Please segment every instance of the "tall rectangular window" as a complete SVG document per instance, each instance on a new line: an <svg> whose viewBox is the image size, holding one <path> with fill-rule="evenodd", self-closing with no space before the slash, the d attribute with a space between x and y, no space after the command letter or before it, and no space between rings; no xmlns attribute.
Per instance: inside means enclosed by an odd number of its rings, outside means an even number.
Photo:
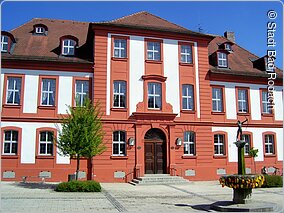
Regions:
<svg viewBox="0 0 284 213"><path fill-rule="evenodd" d="M53 138L54 140L53 134L54 136L53 132L47 131L42 131L44 132L40 132L39 138L40 136L39 145L39 154L42 155L53 155Z"/></svg>
<svg viewBox="0 0 284 213"><path fill-rule="evenodd" d="M41 105L46 106L55 106L55 100L56 80L54 79L42 79L42 83L41 86L42 90L41 95Z"/></svg>
<svg viewBox="0 0 284 213"><path fill-rule="evenodd" d="M182 63L187 63L192 64L192 46L190 45L181 45L181 59L180 59Z"/></svg>
<svg viewBox="0 0 284 213"><path fill-rule="evenodd" d="M155 60L160 61L161 59L161 43L159 42L147 42L147 59L150 60Z"/></svg>
<svg viewBox="0 0 284 213"><path fill-rule="evenodd" d="M4 131L4 143L3 154L14 155L18 154L17 153L18 145L18 131L10 130L6 131Z"/></svg>
<svg viewBox="0 0 284 213"><path fill-rule="evenodd" d="M8 77L7 80L7 85L6 102L8 104L13 104L18 105L20 104L21 88L22 79L19 77Z"/></svg>
<svg viewBox="0 0 284 213"><path fill-rule="evenodd" d="M215 112L223 112L223 93L222 88L214 88L213 86L212 91L212 111Z"/></svg>
<svg viewBox="0 0 284 213"><path fill-rule="evenodd" d="M87 80L76 80L75 85L75 105L78 106L83 106L87 98L89 98L89 81Z"/></svg>
<svg viewBox="0 0 284 213"><path fill-rule="evenodd" d="M222 52L218 52L217 54L218 58L218 67L222 67L224 68L228 67L227 54Z"/></svg>
<svg viewBox="0 0 284 213"><path fill-rule="evenodd" d="M187 110L194 110L194 100L193 89L193 85L189 85L185 84L183 85L182 86L182 109Z"/></svg>
<svg viewBox="0 0 284 213"><path fill-rule="evenodd" d="M272 114L272 110L269 106L270 104L268 100L268 92L264 90L262 92L262 113L267 114Z"/></svg>
<svg viewBox="0 0 284 213"><path fill-rule="evenodd" d="M215 134L214 137L214 155L225 155L225 135L221 134Z"/></svg>
<svg viewBox="0 0 284 213"><path fill-rule="evenodd" d="M247 89L238 89L238 112L245 113L249 112L248 111L248 93Z"/></svg>
<svg viewBox="0 0 284 213"><path fill-rule="evenodd" d="M8 52L8 40L9 40L8 36L2 35L1 38L1 52Z"/></svg>
<svg viewBox="0 0 284 213"><path fill-rule="evenodd" d="M190 131L189 132L185 132L184 135L184 155L195 155L195 133Z"/></svg>
<svg viewBox="0 0 284 213"><path fill-rule="evenodd" d="M243 134L243 138L242 139L246 142L244 148L244 153L245 155L249 155L249 153L251 146L251 139L250 135L246 134Z"/></svg>
<svg viewBox="0 0 284 213"><path fill-rule="evenodd" d="M161 109L162 104L161 99L161 84L159 83L148 83L148 108L153 109Z"/></svg>
<svg viewBox="0 0 284 213"><path fill-rule="evenodd" d="M113 94L114 94L113 102L113 106L116 107L121 108L125 108L126 106L126 82L124 81L114 81L114 86L113 84L114 90Z"/></svg>
<svg viewBox="0 0 284 213"><path fill-rule="evenodd" d="M126 39L114 39L114 57L119 58L126 58L127 46L127 44Z"/></svg>
<svg viewBox="0 0 284 213"><path fill-rule="evenodd" d="M117 131L113 132L113 155L121 156L125 156L126 154L126 133L123 131Z"/></svg>
<svg viewBox="0 0 284 213"><path fill-rule="evenodd" d="M265 134L265 154L275 154L275 148L274 135L267 134L266 136Z"/></svg>

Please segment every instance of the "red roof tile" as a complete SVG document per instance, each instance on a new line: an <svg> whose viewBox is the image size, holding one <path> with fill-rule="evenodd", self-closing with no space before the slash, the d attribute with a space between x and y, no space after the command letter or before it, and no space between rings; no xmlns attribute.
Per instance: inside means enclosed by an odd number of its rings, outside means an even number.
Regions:
<svg viewBox="0 0 284 213"><path fill-rule="evenodd" d="M254 68L253 63L253 61L259 59L259 57L251 53L247 50L234 43L232 46L233 53L228 54L228 69L220 68L216 67L212 61L213 60L209 60L210 62L210 69L212 72L216 72L220 73L238 75L239 75L262 76L264 76L263 77L267 75L266 71L260 69ZM224 43L225 42L230 42L227 38L220 36L216 36L209 44L208 48L209 54L209 56L213 54L219 49L219 45ZM283 71L277 68L276 71L277 75L282 78L283 74Z"/></svg>
<svg viewBox="0 0 284 213"><path fill-rule="evenodd" d="M211 36L204 34L192 31L185 28L176 24L170 22L157 16L152 14L145 11L141 11L141 12L136 13L113 20L104 22L95 22L92 24L102 25L106 25L122 27L135 28L145 29L152 30L165 31L179 33L183 33L193 35L206 37L210 37L211 39Z"/></svg>
<svg viewBox="0 0 284 213"><path fill-rule="evenodd" d="M15 48L10 56L6 55L7 58L12 56L37 58L41 58L45 57L50 60L69 61L74 61L83 62L92 58L91 49L93 47L90 45L86 45L89 26L89 22L78 22L66 20L57 20L42 18L35 18L30 21L12 30L11 32L15 38L16 42ZM68 57L60 56L60 38L66 35L71 35L78 38L78 47L76 50L78 54L74 57ZM33 34L33 26L37 24L43 24L47 26L48 32L46 36ZM5 54L2 54L3 58L5 58ZM89 54L84 54L87 52Z"/></svg>

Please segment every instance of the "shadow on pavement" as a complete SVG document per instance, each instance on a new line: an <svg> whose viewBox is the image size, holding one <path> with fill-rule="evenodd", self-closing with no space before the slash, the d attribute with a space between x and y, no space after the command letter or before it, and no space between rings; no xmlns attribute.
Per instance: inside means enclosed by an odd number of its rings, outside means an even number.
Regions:
<svg viewBox="0 0 284 213"><path fill-rule="evenodd" d="M45 183L29 182L26 183L22 182L16 182L18 183L14 183L14 185L24 188L35 189L52 189L54 190L56 188L57 184L49 183Z"/></svg>
<svg viewBox="0 0 284 213"><path fill-rule="evenodd" d="M188 207L192 208L196 210L202 211L211 212L210 209L211 211L211 204L201 204L197 205L185 204L173 204L167 203L163 203L161 204L173 205L179 207Z"/></svg>

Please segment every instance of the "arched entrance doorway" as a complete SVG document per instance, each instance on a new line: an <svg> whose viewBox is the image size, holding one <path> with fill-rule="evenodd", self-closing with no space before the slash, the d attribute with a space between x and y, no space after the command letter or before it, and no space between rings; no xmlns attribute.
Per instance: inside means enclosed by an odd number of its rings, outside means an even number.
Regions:
<svg viewBox="0 0 284 213"><path fill-rule="evenodd" d="M153 129L148 130L145 135L144 137L145 163L145 174L162 174L166 173L166 137L162 130L155 128L151 128Z"/></svg>

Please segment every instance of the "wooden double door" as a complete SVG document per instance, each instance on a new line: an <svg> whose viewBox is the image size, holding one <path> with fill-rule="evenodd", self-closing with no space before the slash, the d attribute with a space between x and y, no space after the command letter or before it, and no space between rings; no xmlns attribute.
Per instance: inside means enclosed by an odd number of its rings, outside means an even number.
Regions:
<svg viewBox="0 0 284 213"><path fill-rule="evenodd" d="M166 149L165 142L160 140L145 140L145 174L165 174L166 172Z"/></svg>

